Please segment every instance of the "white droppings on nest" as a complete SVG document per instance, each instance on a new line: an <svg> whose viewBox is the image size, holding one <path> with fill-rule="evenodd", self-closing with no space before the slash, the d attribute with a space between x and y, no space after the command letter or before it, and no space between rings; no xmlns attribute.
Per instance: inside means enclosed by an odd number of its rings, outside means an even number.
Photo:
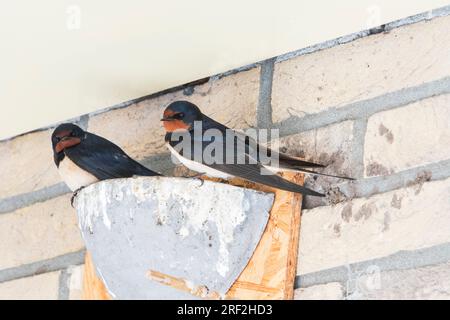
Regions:
<svg viewBox="0 0 450 320"><path fill-rule="evenodd" d="M128 213L130 220L133 220L134 218L134 213L132 209L130 208L128 211Z"/></svg>
<svg viewBox="0 0 450 320"><path fill-rule="evenodd" d="M119 190L114 194L114 198L115 200L120 202L121 201L122 201L124 196L122 191L120 190Z"/></svg>
<svg viewBox="0 0 450 320"><path fill-rule="evenodd" d="M110 202L111 187L109 184L99 183L90 187L86 188L78 194L76 203L80 218L79 224L82 229L88 229L90 233L93 233L93 226L94 220L101 218L104 225L109 229L111 229L111 222L107 213L107 209Z"/></svg>
<svg viewBox="0 0 450 320"><path fill-rule="evenodd" d="M129 247L134 247L134 243L133 242L129 236L125 234L125 236L129 245L131 246Z"/></svg>
<svg viewBox="0 0 450 320"><path fill-rule="evenodd" d="M192 229L194 233L206 231L208 227L208 222L214 224L218 230L219 252L218 261L216 265L217 272L224 278L229 270L229 256L228 245L233 242L235 228L245 220L246 212L250 206L249 202L245 198L245 194L241 189L224 187L216 184L205 181L205 185L199 188L191 188L197 185L195 181L189 181L187 186L186 183L167 183L161 182L153 186L158 192L158 207L159 215L166 217L171 211L173 206L176 204L186 216L184 224L180 229L179 233L182 237L186 237ZM208 194L204 193L208 190Z"/></svg>
<svg viewBox="0 0 450 320"><path fill-rule="evenodd" d="M170 194L171 185L167 183L161 183L161 180L154 180L151 185L144 185L144 178L136 178L132 180L131 193L137 200L138 204L151 200L156 200L158 204L158 211L156 217L157 223L161 224L165 224L167 221L167 210L162 210L160 203L168 201Z"/></svg>
<svg viewBox="0 0 450 320"><path fill-rule="evenodd" d="M137 203L139 204L144 202L150 199L152 195L153 188L149 188L144 186L144 179L140 178L135 178L131 180L131 187L132 195L134 195L137 199ZM126 180L122 180L122 182L128 183L128 181Z"/></svg>
<svg viewBox="0 0 450 320"><path fill-rule="evenodd" d="M222 277L226 276L230 269L229 245L233 242L236 227L245 221L247 212L250 208L250 202L245 196L247 191L237 188L207 181L199 188L198 181L178 178L166 179L168 178L147 180L143 178L117 180L113 182L102 182L87 188L81 192L77 204L81 219L83 228L89 228L92 232L92 223L100 217L107 228L111 228L111 222L106 211L112 200L121 201L125 198L134 197L138 204L149 201L157 203L156 221L163 224L168 223L171 216L175 211L182 212L181 225L178 234L183 238L200 232L204 233L210 230L211 242L219 244L219 255L215 268ZM128 213L131 219L134 213L131 209Z"/></svg>
<svg viewBox="0 0 450 320"><path fill-rule="evenodd" d="M104 183L100 184L99 196L100 210L104 225L109 229L111 229L111 222L108 216L107 211L108 204L110 203L110 197L109 197L111 193L110 190L111 189L110 184L106 185L107 184Z"/></svg>
<svg viewBox="0 0 450 320"><path fill-rule="evenodd" d="M189 235L189 229L183 226L183 227L180 228L179 233L183 238Z"/></svg>
<svg viewBox="0 0 450 320"><path fill-rule="evenodd" d="M172 182L162 179L155 180L150 184L144 185L142 177L133 180L132 191L140 203L152 199L157 200L158 206L157 219L159 223L168 223L169 215L174 207L179 207L185 216L184 222L179 231L179 235L184 238L191 234L190 229L195 233L201 231L205 231L209 222L215 225L217 229L219 238L219 255L216 267L217 272L224 278L229 270L229 254L228 245L233 242L235 228L245 220L246 214L250 207L249 201L245 198L245 194L242 189L230 187L205 181L203 186L198 187L198 181L192 180L180 179Z"/></svg>

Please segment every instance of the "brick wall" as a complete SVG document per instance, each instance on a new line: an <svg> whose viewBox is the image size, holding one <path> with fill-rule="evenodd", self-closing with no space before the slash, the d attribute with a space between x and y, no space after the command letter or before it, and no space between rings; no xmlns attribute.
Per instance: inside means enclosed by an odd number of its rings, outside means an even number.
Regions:
<svg viewBox="0 0 450 320"><path fill-rule="evenodd" d="M304 203L298 270L296 297L302 299L450 298L450 273L448 267L450 258L450 90L450 7L400 21L372 30L368 30L271 59L214 77L133 101L74 120L82 127L114 141L141 162L167 174L177 172L163 144L163 132L159 119L163 109L171 101L185 99L198 104L206 114L234 128L280 128L280 144L284 152L329 165L325 172L348 175L358 178L357 182L338 181L334 179L308 177L306 184L329 195L324 199L307 198ZM70 193L60 180L53 163L50 142L51 127L0 142L0 253L0 298L80 299L84 249L75 214L69 203Z"/></svg>

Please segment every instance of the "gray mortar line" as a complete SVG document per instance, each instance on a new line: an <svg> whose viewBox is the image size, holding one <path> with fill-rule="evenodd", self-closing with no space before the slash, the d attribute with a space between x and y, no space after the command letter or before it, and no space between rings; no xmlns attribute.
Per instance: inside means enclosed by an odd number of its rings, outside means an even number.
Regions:
<svg viewBox="0 0 450 320"><path fill-rule="evenodd" d="M376 113L393 109L436 96L450 93L450 76L445 78L426 83L421 85L402 89L397 91L385 94L369 99L357 102L341 107L332 107L319 113L306 115L302 117L292 116L287 119L273 125L273 128L280 129L280 137L286 136L311 130L348 120L367 118Z"/></svg>
<svg viewBox="0 0 450 320"><path fill-rule="evenodd" d="M25 132L8 138L0 139L0 143L1 143L13 140L16 138L30 134L44 131L55 128L59 125L63 123L73 123L78 125L83 128L87 128L87 126L89 119L92 114L85 114L76 117L56 122L50 125L46 126L36 129Z"/></svg>
<svg viewBox="0 0 450 320"><path fill-rule="evenodd" d="M152 99L163 95L182 90L186 90L186 88L193 87L205 83L209 81L210 77L197 80L181 85L166 89L140 97L116 104L117 105L110 106L91 112L91 113L68 119L61 121L56 122L47 126L25 132L11 137L0 140L0 143L12 140L19 137L29 134L43 131L54 128L58 125L66 122L70 122L78 124L83 122L83 117L90 117L105 113L111 111L125 108L133 104ZM239 68L238 72L244 68Z"/></svg>
<svg viewBox="0 0 450 320"><path fill-rule="evenodd" d="M352 174L354 178L360 179L364 177L364 154L365 138L367 129L367 125L368 119L366 118L360 118L362 119L355 120L353 124L353 144L352 153L351 158L352 156L352 163L356 164L352 169Z"/></svg>
<svg viewBox="0 0 450 320"><path fill-rule="evenodd" d="M430 174L430 181L442 180L450 177L450 159L442 161L408 169L386 176L372 177L350 182L345 182L336 185L346 198L362 198L403 188L406 186L414 184L417 178L425 172ZM49 200L71 192L63 182L58 184L32 192L15 196L0 200L0 214L8 213L33 204ZM157 171L169 173L175 166L171 161L169 154L162 154L148 157L141 161L144 164ZM327 202L320 205L304 208L309 209L321 206L328 206ZM357 150L356 156L360 156L363 150ZM362 122L361 124L356 126L363 126ZM364 170L364 166L359 170ZM363 148L362 145L357 148Z"/></svg>
<svg viewBox="0 0 450 320"><path fill-rule="evenodd" d="M280 137L310 130L346 120L362 120L355 122L354 134L356 139L361 140L365 134L365 119L374 113L387 110L445 93L450 93L450 77L439 80L416 87L405 89L369 100L359 102L330 113L339 115L331 118L328 112L307 116L301 119L293 130L280 129ZM432 175L431 180L441 180L450 176L449 161L440 162L405 170L398 173L386 176L365 179L354 182L340 184L339 188L346 196L357 197L364 197L401 188L405 185L405 181L413 182L422 171L429 171ZM38 202L46 201L71 192L63 182L35 191L6 198L0 200L0 214L11 212ZM144 159L143 164L154 163L155 170L168 171L174 167L167 153L160 155L153 155ZM357 143L356 151L354 156L362 159L364 143ZM356 176L361 177L361 171ZM359 170L364 170L362 165ZM383 101L389 105L383 105ZM360 134L355 132L361 130Z"/></svg>
<svg viewBox="0 0 450 320"><path fill-rule="evenodd" d="M446 6L426 12L404 18L369 29L364 30L343 36L317 44L291 52L277 56L276 59L276 63L291 59L300 56L331 48L340 45L383 32L388 32L395 29L420 22L431 20L435 18L446 16L450 15L450 6Z"/></svg>
<svg viewBox="0 0 450 320"><path fill-rule="evenodd" d="M71 193L71 191L63 181L54 185L26 193L17 195L2 199L0 199L0 214L6 214L31 205L53 199L60 196ZM176 166L171 162L170 153L166 153L162 154L154 155L144 158L141 163L158 172L170 174L170 171Z"/></svg>
<svg viewBox="0 0 450 320"><path fill-rule="evenodd" d="M88 128L90 115L88 114L84 114L86 115L81 116L78 122L78 124L83 130L87 130Z"/></svg>
<svg viewBox="0 0 450 320"><path fill-rule="evenodd" d="M261 64L260 75L259 97L258 102L256 113L256 117L257 127L260 129L269 129L272 125L272 109L271 102L272 90L272 86L274 66L274 59L268 59Z"/></svg>
<svg viewBox="0 0 450 320"><path fill-rule="evenodd" d="M256 62L218 74L196 80L159 91L133 99L119 103L115 105L106 107L81 116L57 122L47 126L32 130L10 137L4 139L0 139L0 143L12 140L18 137L37 132L43 131L54 128L58 125L66 122L70 122L82 125L85 121L85 117L89 118L97 115L116 110L125 108L133 104L152 99L171 93L179 91L183 91L184 95L188 96L192 94L193 90L196 86L204 84L212 80L216 80L238 73L250 70L259 66L260 62Z"/></svg>
<svg viewBox="0 0 450 320"><path fill-rule="evenodd" d="M39 202L43 202L57 197L71 192L69 188L65 185L66 184L62 182L57 184L34 191L14 196L8 198L0 199L0 214L8 213L19 209Z"/></svg>
<svg viewBox="0 0 450 320"><path fill-rule="evenodd" d="M404 18L381 26L347 35L331 40L274 57L275 62L279 62L302 55L311 53L354 41L358 39L382 32L391 30L408 25L431 19L450 15L450 6L444 6L444 7L432 10L431 13L427 12ZM265 60L250 64L208 77L204 78L147 95L134 99L129 100L91 113L85 116L92 116L110 111L127 107L133 104L160 96L168 93L186 89L207 82L210 78L219 79L234 74L252 69L262 64ZM0 140L0 143L14 139L21 136L35 132L43 131L52 128L61 123L66 122L75 122L79 121L80 117L75 118L55 123L51 125L28 131L18 135Z"/></svg>
<svg viewBox="0 0 450 320"><path fill-rule="evenodd" d="M422 13L402 19L389 23L386 26L386 31L389 31L397 28L416 23L424 21L428 21L433 19L450 15L450 5L434 9L430 11Z"/></svg>
<svg viewBox="0 0 450 320"><path fill-rule="evenodd" d="M69 282L70 278L70 274L67 269L63 269L60 274L59 278L58 295L58 300L69 300L70 293Z"/></svg>
<svg viewBox="0 0 450 320"><path fill-rule="evenodd" d="M348 120L354 120L366 118L378 112L400 107L411 103L442 94L446 94L450 93L450 76L442 79L434 81L415 87L407 88L370 99L350 104L341 108L332 108L316 114L311 114L304 117L292 117L279 123L272 125L280 130L280 137L315 129ZM0 213L10 212L37 202L45 201L70 192L68 188L62 183L46 188L0 200ZM85 115L80 117L77 121L82 125L87 125L89 116Z"/></svg>
<svg viewBox="0 0 450 320"><path fill-rule="evenodd" d="M66 254L52 258L23 265L16 267L0 270L0 283L17 279L41 274L60 270L69 268L69 266L80 265L84 263L85 250L81 250L76 252Z"/></svg>
<svg viewBox="0 0 450 320"><path fill-rule="evenodd" d="M442 264L450 261L450 242L422 249L411 251L400 251L394 254L385 257L344 265L316 272L300 275L296 277L295 288L304 288L334 282L339 282L345 286L346 282L359 276L364 274L365 270L369 267L374 266L378 267L382 272L398 270L407 270L424 267Z"/></svg>
<svg viewBox="0 0 450 320"><path fill-rule="evenodd" d="M164 175L171 175L172 171L175 167L176 165L172 162L171 158L171 154L168 152L164 153L163 153L146 157L140 161L139 162L153 170L160 173Z"/></svg>
<svg viewBox="0 0 450 320"><path fill-rule="evenodd" d="M300 56L314 53L318 51L329 49L343 44L349 43L354 41L380 32L374 31L376 30L385 29L380 27L375 27L375 28L367 30L360 31L323 42L297 50L280 55L276 57L276 63L278 63L295 58Z"/></svg>
<svg viewBox="0 0 450 320"><path fill-rule="evenodd" d="M349 182L345 182L338 185L337 186L347 199L370 197L370 196L396 190L428 181L437 181L446 179L450 177L450 159L409 169L386 176L380 176ZM424 173L430 175L423 182L423 179Z"/></svg>

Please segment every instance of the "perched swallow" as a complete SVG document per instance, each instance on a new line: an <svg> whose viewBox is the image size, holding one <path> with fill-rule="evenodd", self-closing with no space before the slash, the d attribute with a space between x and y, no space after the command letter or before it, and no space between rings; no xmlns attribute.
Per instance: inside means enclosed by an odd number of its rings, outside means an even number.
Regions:
<svg viewBox="0 0 450 320"><path fill-rule="evenodd" d="M165 110L161 120L166 131L165 140L167 146L173 155L183 164L190 169L209 176L226 179L236 176L254 182L259 183L283 190L315 196L323 197L325 195L286 180L275 174L262 174L261 169L265 168L273 172L285 170L297 171L353 180L352 178L341 177L318 173L304 168L321 168L323 165L301 160L283 153L279 153L258 144L249 137L235 131L203 114L197 106L187 101L177 101L170 104ZM211 158L195 157L195 145L200 145L201 151L214 143L217 147L218 143L222 149L223 161L215 161ZM174 132L179 134L183 132L188 133L186 139L190 139L191 151L184 150L176 147L180 142L174 140ZM278 156L279 168L272 168L261 162L259 151L264 151L269 156ZM206 137L205 132L210 129L215 129L225 137L227 130L235 135L232 140L217 138ZM194 121L201 121L201 127L202 131L200 137L194 134ZM240 151L247 161L243 164L236 160ZM227 161L227 153L232 155L234 161ZM238 147L238 141L245 146L243 150ZM256 148L257 152L250 152Z"/></svg>
<svg viewBox="0 0 450 320"><path fill-rule="evenodd" d="M74 124L66 123L58 126L54 131L52 135L52 145L54 156L54 161L62 178L71 190L75 192L91 184L101 180L130 177L135 176L159 176L160 174L148 169L131 158L119 147L110 141L91 133L85 131Z"/></svg>

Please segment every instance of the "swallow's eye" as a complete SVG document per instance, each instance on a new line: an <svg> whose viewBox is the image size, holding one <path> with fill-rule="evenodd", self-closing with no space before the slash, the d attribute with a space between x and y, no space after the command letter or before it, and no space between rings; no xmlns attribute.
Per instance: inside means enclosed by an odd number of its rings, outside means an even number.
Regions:
<svg viewBox="0 0 450 320"><path fill-rule="evenodd" d="M70 134L71 137L75 137L75 133L72 131Z"/></svg>
<svg viewBox="0 0 450 320"><path fill-rule="evenodd" d="M177 113L173 115L173 118L176 119L183 119L184 117L184 113Z"/></svg>

